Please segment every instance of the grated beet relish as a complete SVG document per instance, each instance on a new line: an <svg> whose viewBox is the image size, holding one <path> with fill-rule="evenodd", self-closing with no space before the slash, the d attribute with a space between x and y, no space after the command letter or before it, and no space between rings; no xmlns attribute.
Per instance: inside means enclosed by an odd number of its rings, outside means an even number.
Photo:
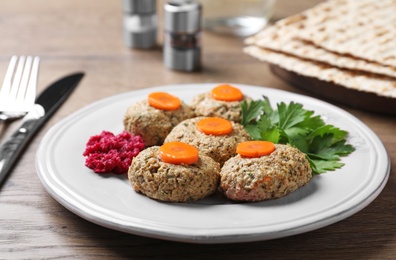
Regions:
<svg viewBox="0 0 396 260"><path fill-rule="evenodd" d="M85 165L97 173L109 173L122 174L127 172L132 161L133 157L137 156L144 147L143 139L139 136L134 136L125 131L118 135L115 135L108 131L104 131L99 135L91 136L86 145L86 148L83 154L86 158Z"/></svg>

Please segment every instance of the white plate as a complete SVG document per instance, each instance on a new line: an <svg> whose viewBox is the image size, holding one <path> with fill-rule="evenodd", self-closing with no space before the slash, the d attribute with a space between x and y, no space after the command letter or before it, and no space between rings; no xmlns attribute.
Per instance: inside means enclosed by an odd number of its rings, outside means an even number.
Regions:
<svg viewBox="0 0 396 260"><path fill-rule="evenodd" d="M39 176L47 191L60 203L68 209L85 219L108 228L139 235L169 240L197 243L221 243L242 242L273 239L298 234L320 228L344 219L364 208L378 196L387 182L390 169L389 157L379 138L362 122L347 112L320 100L279 90L235 84L246 94L256 99L260 98L264 95L268 96L273 106L280 101L302 103L306 109L317 111L326 121L350 132L348 142L356 147L356 151L343 159L345 166L341 169L316 176L305 186L283 198L274 200L255 203L234 203L216 195L192 204L162 203L136 193L131 187L126 176L99 175L84 166L83 150L90 136L98 134L104 129L119 134L123 129L123 117L128 106L139 100L145 99L151 91L166 91L178 96L189 103L194 95L211 90L216 84L190 84L186 85L174 85L138 90L106 98L76 112L58 123L49 130L42 140L36 156L36 166Z"/></svg>

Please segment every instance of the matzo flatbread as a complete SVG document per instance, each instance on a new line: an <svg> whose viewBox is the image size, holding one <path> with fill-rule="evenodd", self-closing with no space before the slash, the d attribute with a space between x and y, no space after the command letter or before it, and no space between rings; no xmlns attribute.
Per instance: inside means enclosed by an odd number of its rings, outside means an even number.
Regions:
<svg viewBox="0 0 396 260"><path fill-rule="evenodd" d="M276 24L263 30L260 34L246 40L246 43L251 43L264 48L273 50L306 59L323 62L341 68L345 68L355 70L366 71L371 73L375 73L396 78L396 67L387 66L374 62L372 62L347 55L345 56L319 47L311 43L298 38L299 29L304 23L304 19L296 20L298 19L292 19L296 21L285 25Z"/></svg>
<svg viewBox="0 0 396 260"><path fill-rule="evenodd" d="M305 28L298 33L298 38L311 42L317 46L335 52L342 54L346 54L385 65L396 67L396 0L333 0L309 10L303 13L306 17Z"/></svg>
<svg viewBox="0 0 396 260"><path fill-rule="evenodd" d="M304 59L262 48L253 45L244 48L244 52L259 59L279 66L285 69L299 74L304 76L316 78L320 80L334 83L351 89L373 93L380 96L396 98L396 80L386 77L349 70L342 69L322 63Z"/></svg>

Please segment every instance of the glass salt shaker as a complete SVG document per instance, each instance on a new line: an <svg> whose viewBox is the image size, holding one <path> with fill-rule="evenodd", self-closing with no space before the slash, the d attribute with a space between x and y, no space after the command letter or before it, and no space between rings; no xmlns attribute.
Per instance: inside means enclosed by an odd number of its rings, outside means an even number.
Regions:
<svg viewBox="0 0 396 260"><path fill-rule="evenodd" d="M141 48L145 49L153 47L156 43L157 25L156 4L156 0L122 0L124 14L123 21L124 41L126 46L133 48Z"/></svg>
<svg viewBox="0 0 396 260"><path fill-rule="evenodd" d="M200 3L196 1L184 0L174 0L164 4L164 62L167 67L172 69L184 71L193 71L198 70L201 66L201 18L202 8Z"/></svg>

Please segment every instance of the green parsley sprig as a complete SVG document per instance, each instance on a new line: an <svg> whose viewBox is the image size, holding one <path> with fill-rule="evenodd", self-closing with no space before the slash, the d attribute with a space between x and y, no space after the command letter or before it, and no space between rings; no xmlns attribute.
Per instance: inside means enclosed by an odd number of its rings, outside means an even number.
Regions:
<svg viewBox="0 0 396 260"><path fill-rule="evenodd" d="M351 145L346 143L346 139L348 132L326 123L318 115L314 115L314 111L305 110L301 104L293 102L287 104L283 102L277 104L277 109L273 110L267 97L263 97L263 100L256 100L249 103L245 101L241 104L242 112L242 125L255 140L266 140L274 143L289 144L306 154L311 167L314 174L319 174L341 168L344 164L340 161L340 157L351 153L356 149Z"/></svg>

